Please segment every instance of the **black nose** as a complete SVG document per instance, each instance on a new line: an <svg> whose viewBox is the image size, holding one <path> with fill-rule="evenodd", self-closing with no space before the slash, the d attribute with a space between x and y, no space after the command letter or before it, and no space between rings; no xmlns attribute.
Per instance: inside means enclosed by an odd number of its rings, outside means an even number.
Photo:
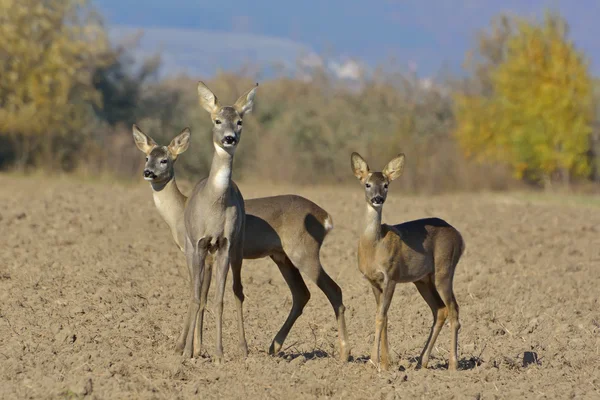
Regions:
<svg viewBox="0 0 600 400"><path fill-rule="evenodd" d="M372 203L375 204L380 205L384 203L384 198L381 196L377 196L372 199Z"/></svg>
<svg viewBox="0 0 600 400"><path fill-rule="evenodd" d="M145 169L143 173L144 177L150 177L154 175L151 170Z"/></svg>
<svg viewBox="0 0 600 400"><path fill-rule="evenodd" d="M225 136L223 140L223 143L228 144L235 144L236 140L237 139L233 136Z"/></svg>

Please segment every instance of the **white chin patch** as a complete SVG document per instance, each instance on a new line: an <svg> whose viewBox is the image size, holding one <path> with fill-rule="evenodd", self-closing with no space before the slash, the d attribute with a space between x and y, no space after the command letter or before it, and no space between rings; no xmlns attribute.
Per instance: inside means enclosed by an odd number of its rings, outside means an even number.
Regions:
<svg viewBox="0 0 600 400"><path fill-rule="evenodd" d="M229 153L224 149L220 146L216 144L214 144L215 149L218 155L219 154L221 156L229 155Z"/></svg>
<svg viewBox="0 0 600 400"><path fill-rule="evenodd" d="M148 181L152 181L155 180L151 177L144 177L144 180Z"/></svg>

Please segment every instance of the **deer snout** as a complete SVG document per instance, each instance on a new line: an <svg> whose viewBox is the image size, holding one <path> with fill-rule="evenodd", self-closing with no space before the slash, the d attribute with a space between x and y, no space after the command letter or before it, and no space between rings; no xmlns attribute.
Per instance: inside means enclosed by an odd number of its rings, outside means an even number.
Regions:
<svg viewBox="0 0 600 400"><path fill-rule="evenodd" d="M225 145L230 145L228 146L235 145L237 141L237 140L236 136L232 135L227 135L223 137L222 143Z"/></svg>
<svg viewBox="0 0 600 400"><path fill-rule="evenodd" d="M383 197L378 195L378 196L373 197L371 201L373 205L377 205L378 206L383 204L384 203L384 199Z"/></svg>
<svg viewBox="0 0 600 400"><path fill-rule="evenodd" d="M156 174L154 174L151 170L147 169L145 169L143 173L145 179L146 178L152 179L156 178Z"/></svg>

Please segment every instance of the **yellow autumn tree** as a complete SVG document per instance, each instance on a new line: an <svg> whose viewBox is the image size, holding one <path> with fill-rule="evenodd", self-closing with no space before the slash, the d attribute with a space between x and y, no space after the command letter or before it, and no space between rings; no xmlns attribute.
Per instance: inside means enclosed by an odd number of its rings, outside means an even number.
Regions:
<svg viewBox="0 0 600 400"><path fill-rule="evenodd" d="M16 154L17 163L24 164L37 161L51 167L57 151L53 146L53 138L62 136L79 134L90 115L90 104L99 100L99 95L92 85L91 77L102 56L107 51L107 39L102 25L86 0L0 0L0 135L10 138Z"/></svg>
<svg viewBox="0 0 600 400"><path fill-rule="evenodd" d="M567 37L568 31L566 23L559 15L547 13L542 23L535 23L519 18L511 19L510 33L502 44L502 57L498 63L489 65L487 77L492 87L488 93L461 93L456 95L457 139L468 156L481 160L501 162L508 164L514 172L516 177L548 183L555 177L567 182L570 177L588 176L591 170L587 156L593 118L592 85L586 61Z"/></svg>

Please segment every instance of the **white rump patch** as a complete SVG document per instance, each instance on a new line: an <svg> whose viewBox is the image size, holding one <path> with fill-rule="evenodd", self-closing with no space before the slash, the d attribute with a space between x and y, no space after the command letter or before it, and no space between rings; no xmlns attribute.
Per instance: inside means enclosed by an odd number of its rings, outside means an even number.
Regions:
<svg viewBox="0 0 600 400"><path fill-rule="evenodd" d="M333 223L333 221L330 215L329 215L325 218L324 223L324 227L326 232L328 232L332 230L334 226Z"/></svg>

